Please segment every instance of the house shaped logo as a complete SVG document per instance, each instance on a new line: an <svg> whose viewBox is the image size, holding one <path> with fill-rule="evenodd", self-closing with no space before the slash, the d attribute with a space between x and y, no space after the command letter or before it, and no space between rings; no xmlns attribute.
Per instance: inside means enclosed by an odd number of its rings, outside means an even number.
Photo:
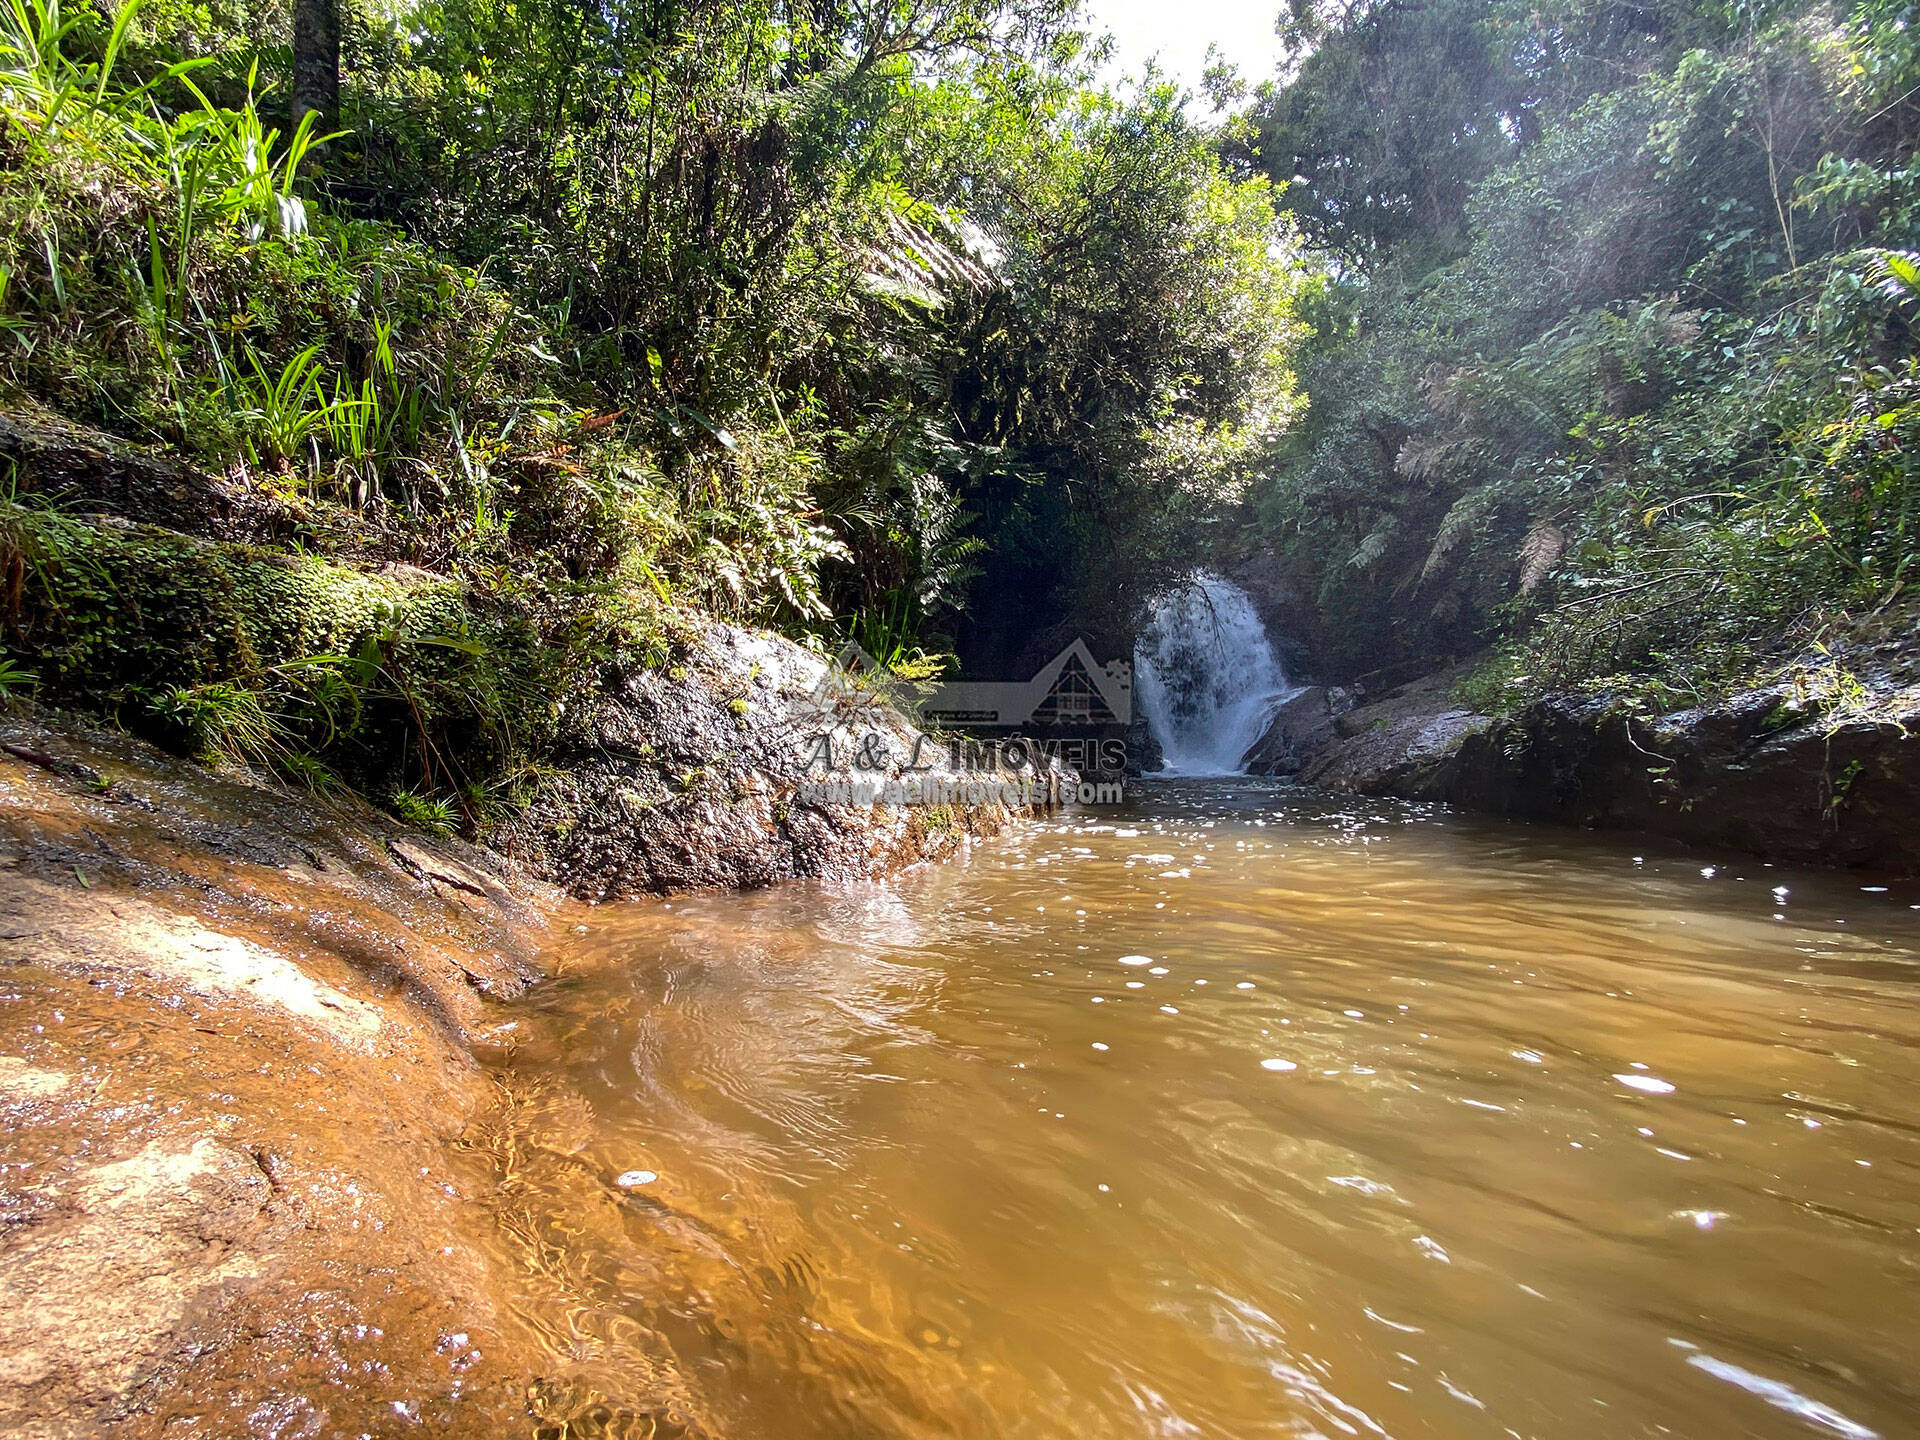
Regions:
<svg viewBox="0 0 1920 1440"><path fill-rule="evenodd" d="M1077 638L1025 682L957 681L942 684L919 707L926 721L962 729L1046 730L1051 728L1076 730L1126 728L1132 720L1132 665L1129 659L1098 663L1082 638Z"/></svg>

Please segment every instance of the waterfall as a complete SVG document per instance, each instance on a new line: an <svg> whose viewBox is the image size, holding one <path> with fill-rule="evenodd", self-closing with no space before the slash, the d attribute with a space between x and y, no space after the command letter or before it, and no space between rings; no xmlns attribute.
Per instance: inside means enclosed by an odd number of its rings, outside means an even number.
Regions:
<svg viewBox="0 0 1920 1440"><path fill-rule="evenodd" d="M1217 574L1199 573L1157 601L1135 647L1135 701L1163 752L1166 774L1217 775L1241 773L1243 756L1261 737L1278 704L1297 687L1290 686L1247 594Z"/></svg>

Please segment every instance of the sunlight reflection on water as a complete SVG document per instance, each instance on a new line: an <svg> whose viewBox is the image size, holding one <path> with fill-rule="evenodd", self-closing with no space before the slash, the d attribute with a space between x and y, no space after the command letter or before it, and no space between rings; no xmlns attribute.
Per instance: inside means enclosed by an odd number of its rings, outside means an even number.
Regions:
<svg viewBox="0 0 1920 1440"><path fill-rule="evenodd" d="M590 1116L536 1195L524 1263L566 1269L569 1346L627 1325L672 1358L720 1433L770 1437L1260 1435L1888 1435L1911 1433L1920 1314L1920 956L1910 887L1868 888L1853 878L1242 782L1147 785L1134 812L1076 814L886 885L804 886L587 911L505 1083L578 1100ZM553 1105L530 1107L524 1144L559 1146L542 1128Z"/></svg>

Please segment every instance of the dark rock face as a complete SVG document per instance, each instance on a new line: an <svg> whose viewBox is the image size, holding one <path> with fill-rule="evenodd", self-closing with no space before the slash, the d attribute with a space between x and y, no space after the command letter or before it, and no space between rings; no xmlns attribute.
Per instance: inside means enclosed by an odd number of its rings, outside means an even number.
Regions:
<svg viewBox="0 0 1920 1440"><path fill-rule="evenodd" d="M1264 734L1242 759L1242 767L1248 774L1281 776L1297 774L1302 767L1302 757L1317 751L1334 738L1336 721L1357 703L1357 693L1349 687L1308 686L1287 699L1276 711Z"/></svg>
<svg viewBox="0 0 1920 1440"><path fill-rule="evenodd" d="M1449 671L1341 716L1299 771L1302 781L1334 788L1448 802L1518 818L1650 831L1697 842L1728 845L1772 857L1912 873L1920 870L1920 686L1882 687L1865 713L1833 724L1814 714L1785 686L1745 692L1717 705L1648 718L1607 697L1548 696L1503 719L1477 714L1448 700L1456 674Z"/></svg>
<svg viewBox="0 0 1920 1440"><path fill-rule="evenodd" d="M1321 669L1324 625L1321 615L1302 596L1272 551L1255 551L1226 567L1225 576L1248 594L1288 677L1295 678Z"/></svg>
<svg viewBox="0 0 1920 1440"><path fill-rule="evenodd" d="M1130 777L1153 773L1163 768L1165 763L1161 745L1144 717L1136 715L1130 726L1127 741L1128 762L1126 772Z"/></svg>
<svg viewBox="0 0 1920 1440"><path fill-rule="evenodd" d="M0 455L14 464L24 490L60 497L64 503L190 534L244 543L285 542L303 529L300 505L203 471L99 431L83 428L54 416L12 409L0 412Z"/></svg>
<svg viewBox="0 0 1920 1440"><path fill-rule="evenodd" d="M684 669L677 673L641 671L612 675L584 703L530 804L490 837L491 843L542 877L589 901L716 887L759 886L794 877L868 878L953 852L966 838L998 830L1016 812L1000 800L944 805L821 803L806 797L806 783L833 778L899 781L914 775L957 778L944 745L918 731L877 691L835 681L824 659L776 636L712 624ZM824 764L822 736L835 765Z"/></svg>

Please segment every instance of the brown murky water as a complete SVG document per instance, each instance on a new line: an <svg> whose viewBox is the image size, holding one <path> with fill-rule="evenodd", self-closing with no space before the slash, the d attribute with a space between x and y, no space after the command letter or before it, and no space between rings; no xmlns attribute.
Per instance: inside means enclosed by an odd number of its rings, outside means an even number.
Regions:
<svg viewBox="0 0 1920 1440"><path fill-rule="evenodd" d="M528 1319L582 1376L647 1366L691 1429L744 1437L1460 1436L1899 1436L1920 1433L1920 892L1736 859L1232 782L1147 787L1129 812L1084 812L884 886L806 887L590 911L557 980L519 1018L522 1046L502 1080L516 1102L492 1135L508 1246L549 1297Z"/></svg>

